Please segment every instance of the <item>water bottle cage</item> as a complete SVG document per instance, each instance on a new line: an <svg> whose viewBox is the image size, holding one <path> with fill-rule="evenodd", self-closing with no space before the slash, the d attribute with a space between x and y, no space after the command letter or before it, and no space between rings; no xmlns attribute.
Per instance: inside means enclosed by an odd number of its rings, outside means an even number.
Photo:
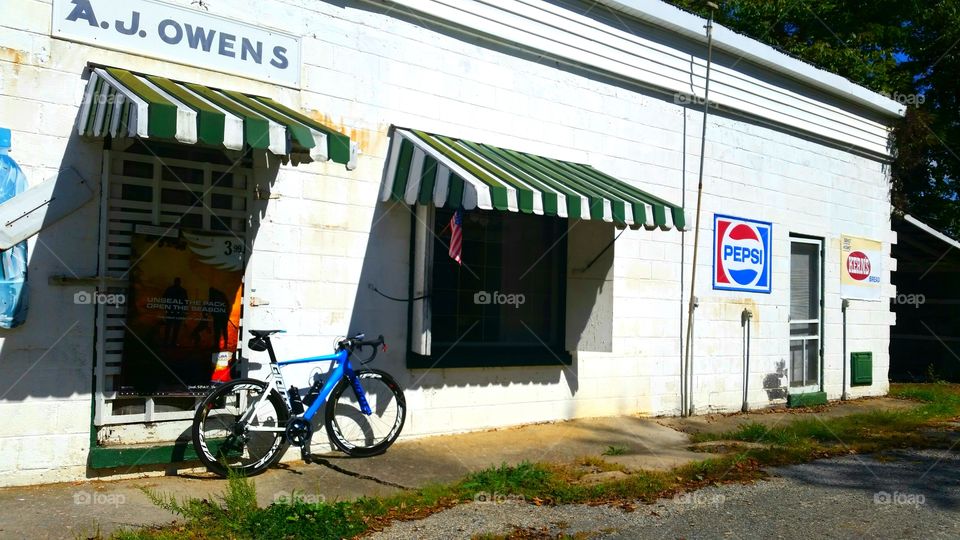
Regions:
<svg viewBox="0 0 960 540"><path fill-rule="evenodd" d="M296 415L302 414L305 410L303 401L300 396L298 387L293 386L288 387L288 393L291 409L292 412Z"/></svg>
<svg viewBox="0 0 960 540"><path fill-rule="evenodd" d="M321 389L323 385L323 379L317 379L313 384L309 390L306 396L302 400L305 407L310 407L318 397Z"/></svg>

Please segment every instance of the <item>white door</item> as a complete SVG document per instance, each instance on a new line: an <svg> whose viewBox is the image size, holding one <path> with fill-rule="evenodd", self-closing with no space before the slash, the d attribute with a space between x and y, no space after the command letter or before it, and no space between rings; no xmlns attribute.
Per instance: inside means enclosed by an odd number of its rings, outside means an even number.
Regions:
<svg viewBox="0 0 960 540"><path fill-rule="evenodd" d="M821 378L822 332L822 273L823 241L818 239L792 237L791 242L790 273L790 309L789 318L790 334L789 391L793 394L819 390Z"/></svg>

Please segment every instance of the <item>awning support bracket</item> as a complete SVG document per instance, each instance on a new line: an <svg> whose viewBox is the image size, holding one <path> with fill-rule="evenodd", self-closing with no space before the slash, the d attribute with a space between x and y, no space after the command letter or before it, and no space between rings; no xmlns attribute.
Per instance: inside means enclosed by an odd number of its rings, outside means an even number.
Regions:
<svg viewBox="0 0 960 540"><path fill-rule="evenodd" d="M616 241L623 233L627 229L622 229L617 235L617 236L608 243L584 268L576 270L577 273L584 273L588 270L598 261L601 256L613 246Z"/></svg>

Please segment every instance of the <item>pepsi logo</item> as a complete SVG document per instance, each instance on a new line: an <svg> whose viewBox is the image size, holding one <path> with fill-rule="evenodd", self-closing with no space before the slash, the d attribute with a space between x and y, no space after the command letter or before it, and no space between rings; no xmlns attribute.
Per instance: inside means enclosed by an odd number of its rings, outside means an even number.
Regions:
<svg viewBox="0 0 960 540"><path fill-rule="evenodd" d="M846 264L848 274L855 280L862 281L869 277L871 272L871 264L869 259L866 254L860 251L854 251L848 255Z"/></svg>
<svg viewBox="0 0 960 540"><path fill-rule="evenodd" d="M723 251L722 256L728 273L734 282L743 285L753 285L762 272L764 261L764 249L756 232L745 224L738 224L731 228L723 245Z"/></svg>
<svg viewBox="0 0 960 540"><path fill-rule="evenodd" d="M770 260L771 224L734 217L715 215L715 261L714 288L724 290L740 290L754 292L770 292Z"/></svg>

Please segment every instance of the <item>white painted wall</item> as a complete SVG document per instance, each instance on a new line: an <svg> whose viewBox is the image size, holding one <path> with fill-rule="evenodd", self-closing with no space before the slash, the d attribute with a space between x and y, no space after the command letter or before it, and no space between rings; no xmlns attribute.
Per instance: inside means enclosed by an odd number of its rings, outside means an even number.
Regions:
<svg viewBox="0 0 960 540"><path fill-rule="evenodd" d="M622 414L676 414L679 410L681 315L681 256L685 245L688 286L693 235L659 231L627 231L615 245L613 353L578 353L572 367L405 370L406 307L372 294L368 282L397 297L407 294L410 212L403 204L377 203L390 124L442 133L592 165L666 199L694 204L701 113L671 94L572 68L558 68L554 61L439 28L432 21L375 4L348 2L348 6L304 0L247 2L238 7L213 3L210 12L282 28L303 36L303 92L49 38L50 4L39 0L16 0L0 24L0 124L14 130L15 156L34 183L52 174L63 163L75 164L86 178L99 182L99 146L71 135L84 84L80 77L88 61L267 96L304 109L358 141L363 152L355 172L333 163L281 168L253 249L250 294L270 303L248 310L247 327L285 327L291 332L275 342L281 357L330 351L335 336L358 330L384 334L393 348L377 362L406 386L409 409L405 438L586 416ZM852 150L885 148L885 128L875 114L824 96L840 127L863 131L859 143L837 144L734 115L712 116L708 122L698 298L694 404L701 410L739 410L741 390L741 310L748 304L754 311L750 402L757 407L771 404L759 384L788 354L789 232L826 238L826 387L831 399L840 394L839 234L848 233L891 242L887 177L882 156ZM95 275L98 203L92 202L31 242L32 313L24 328L3 334L0 358L0 410L7 420L0 429L0 485L82 479L88 447L93 351L93 308L71 303L77 288L47 286L48 275ZM710 291L710 229L713 211L774 222L774 292L768 296ZM854 390L853 396L886 393L888 327L894 320L887 303L854 303L849 313L850 350L874 351L875 385ZM744 84L774 102L789 93L805 95L803 88L777 86L782 79L745 65ZM646 45L667 54L680 40L657 44L651 31ZM827 140L842 140L830 126L816 126ZM889 273L895 261L886 260L884 284L890 297Z"/></svg>
<svg viewBox="0 0 960 540"><path fill-rule="evenodd" d="M492 36L500 42L508 41L529 50L541 51L546 58L572 65L586 66L612 76L676 94L678 101L703 98L707 59L702 36L706 21L663 3L647 2L647 19L655 19L663 25L657 28L641 24L620 11L644 12L644 7L633 8L615 0L601 2L516 0L387 0L386 5L414 11L477 35ZM864 90L837 76L828 74L715 24L717 37L711 76L711 101L723 107L747 113L779 124L817 133L843 143L881 153L887 151L887 131L884 124L863 114L851 115L812 89L828 86L838 95L860 102L883 115L902 113L903 105ZM775 68L760 71L750 62L755 59ZM682 24L685 33L662 30ZM793 80L807 80L811 83L800 87ZM688 33L701 34L693 41Z"/></svg>

